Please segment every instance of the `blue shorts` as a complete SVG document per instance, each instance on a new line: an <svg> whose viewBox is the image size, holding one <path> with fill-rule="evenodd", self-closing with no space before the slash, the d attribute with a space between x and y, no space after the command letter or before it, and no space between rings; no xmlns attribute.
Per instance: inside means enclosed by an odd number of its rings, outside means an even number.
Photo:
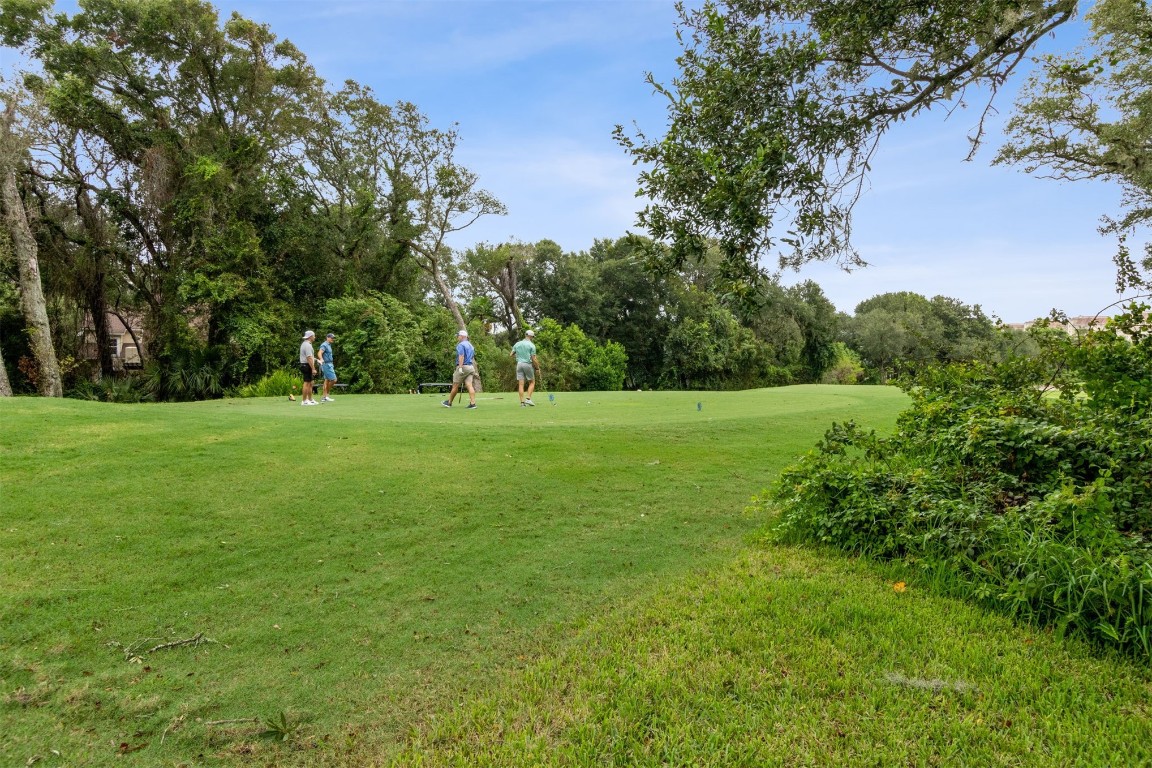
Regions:
<svg viewBox="0 0 1152 768"><path fill-rule="evenodd" d="M323 363L321 367L322 375L325 380L335 381L337 377L334 369L334 365L330 363Z"/></svg>

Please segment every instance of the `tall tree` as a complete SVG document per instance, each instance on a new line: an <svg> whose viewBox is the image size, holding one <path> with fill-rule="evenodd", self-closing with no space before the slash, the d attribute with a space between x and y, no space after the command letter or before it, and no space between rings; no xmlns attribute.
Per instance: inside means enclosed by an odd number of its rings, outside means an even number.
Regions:
<svg viewBox="0 0 1152 768"><path fill-rule="evenodd" d="M519 335L527 327L519 304L520 284L520 275L524 267L536 254L536 246L514 242L492 246L484 242L464 252L463 259L463 268L481 283L483 288L499 301L501 310L501 320L505 328L510 334Z"/></svg>
<svg viewBox="0 0 1152 768"><path fill-rule="evenodd" d="M33 353L38 367L36 384L41 396L63 397L63 383L52 340L51 330L41 281L37 247L28 219L27 211L17 184L17 167L24 163L27 147L14 131L16 112L14 103L9 100L4 113L0 138L0 202L18 264L21 301Z"/></svg>
<svg viewBox="0 0 1152 768"><path fill-rule="evenodd" d="M1009 141L1000 151L996 162L1021 166L1025 171L1060 180L1104 179L1118 183L1123 191L1125 212L1117 218L1105 216L1101 232L1118 236L1121 245L1116 258L1119 291L1138 287L1152 288L1152 242L1144 243L1142 256L1133 257L1128 240L1133 233L1152 222L1152 7L1143 0L1099 0L1087 15L1092 31L1089 41L1073 54L1046 56L1017 101L1017 113L1007 126Z"/></svg>
<svg viewBox="0 0 1152 768"><path fill-rule="evenodd" d="M931 3L900 0L708 0L692 11L679 4L680 72L668 86L647 79L667 101L668 126L661 139L616 128L616 139L643 168L639 190L652 201L639 215L639 222L655 239L672 244L667 257L675 264L702 256L712 238L718 241L730 272L751 281L760 274L762 258L774 258L783 269L814 259L833 259L850 268L863 263L851 244L852 208L860 193L873 151L889 127L937 104L955 104L973 95L994 97L1037 41L1075 16L1076 0L943 0ZM978 145L984 129L981 117L970 139Z"/></svg>
<svg viewBox="0 0 1152 768"><path fill-rule="evenodd" d="M410 236L400 241L410 249L417 262L433 281L445 304L461 328L467 327L446 274L446 265L452 261L452 253L446 242L447 236L468 228L485 215L506 215L506 208L495 196L479 187L477 174L455 162L455 155L459 137L455 127L447 131L428 127L427 118L413 105L401 102L395 109L398 131L387 138L386 152L390 161L388 168L391 185L390 203L398 209L406 210L411 218Z"/></svg>
<svg viewBox="0 0 1152 768"><path fill-rule="evenodd" d="M381 104L368 87L348 80L338 92L318 91L308 105L307 131L299 147L284 156L293 178L298 180L311 214L307 223L310 247L330 257L337 279L326 278L340 293L357 294L367 290L380 290L399 296L410 297L417 279L411 248L404 243L416 233L405 191L407 184L395 189L393 181L397 176L395 153L389 151L402 127L396 116L404 107Z"/></svg>
<svg viewBox="0 0 1152 768"><path fill-rule="evenodd" d="M199 0L156 0L145 3L87 0L75 16L47 15L47 2L6 3L0 24L5 44L21 46L43 66L43 73L25 78L30 88L44 99L54 120L79 132L120 164L108 187L94 190L122 224L122 238L133 246L134 262L125 273L136 280L140 298L151 307L151 341L160 362L161 390L166 389L182 354L199 350L230 360L233 375L244 370L250 356L270 340L267 313L276 300L270 266L261 247L261 225L274 215L267 188L269 156L297 136L303 95L320 84L300 52L262 26L234 15L221 26L213 6ZM188 321L199 317L202 342Z"/></svg>
<svg viewBox="0 0 1152 768"><path fill-rule="evenodd" d="M463 328L464 322L450 278L454 256L446 242L449 235L466 229L483 216L506 214L506 209L494 195L480 188L478 176L455 160L459 137L456 127L445 130L432 127L416 105L404 101L391 105L378 102L371 89L349 81L340 92L315 98L310 106L316 118L300 169L317 204L323 211L341 257L355 259L354 272L369 255L383 256L393 266L410 257L431 280L437 294Z"/></svg>
<svg viewBox="0 0 1152 768"><path fill-rule="evenodd" d="M875 371L881 384L886 382L893 363L907 356L913 343L908 337L906 318L899 313L882 307L877 307L863 311L859 311L848 325L847 332L850 347L859 353L864 362Z"/></svg>
<svg viewBox="0 0 1152 768"><path fill-rule="evenodd" d="M839 327L839 317L835 307L825 295L818 284L809 279L787 290L791 312L802 332L804 341L801 353L803 372L800 380L808 382L819 382L827 370L834 364L836 357L836 344Z"/></svg>

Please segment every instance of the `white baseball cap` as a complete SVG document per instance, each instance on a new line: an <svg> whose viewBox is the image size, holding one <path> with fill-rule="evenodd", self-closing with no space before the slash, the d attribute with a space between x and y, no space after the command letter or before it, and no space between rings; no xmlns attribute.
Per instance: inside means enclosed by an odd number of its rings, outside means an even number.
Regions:
<svg viewBox="0 0 1152 768"><path fill-rule="evenodd" d="M303 337L305 340L312 337L315 337L315 333L311 330L306 330Z"/></svg>
<svg viewBox="0 0 1152 768"><path fill-rule="evenodd" d="M462 329L458 331L457 336L461 336L467 338L469 335L467 331L463 329Z"/></svg>
<svg viewBox="0 0 1152 768"><path fill-rule="evenodd" d="M535 334L533 330L530 329L525 332L526 337L527 336L534 336Z"/></svg>

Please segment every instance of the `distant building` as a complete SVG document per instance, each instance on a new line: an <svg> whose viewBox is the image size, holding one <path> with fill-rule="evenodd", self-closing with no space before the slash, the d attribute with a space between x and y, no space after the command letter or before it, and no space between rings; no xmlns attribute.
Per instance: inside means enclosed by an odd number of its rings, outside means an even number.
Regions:
<svg viewBox="0 0 1152 768"><path fill-rule="evenodd" d="M1068 318L1067 322L1063 323L1049 322L1049 327L1062 329L1070 335L1078 336L1092 330L1103 330L1112 318L1108 315L1088 316L1083 315ZM1043 318L1022 323L1004 323L1005 327L1017 330L1026 330L1045 321ZM1152 320L1152 315L1146 312L1144 327ZM1120 332L1120 335L1127 337L1126 333Z"/></svg>
<svg viewBox="0 0 1152 768"><path fill-rule="evenodd" d="M1068 322L1064 323L1050 322L1049 326L1055 328L1061 328L1071 335L1078 335L1089 330L1102 330L1110 319L1110 316L1100 315L1098 316L1077 316L1068 318ZM1005 327L1017 330L1026 330L1045 321L1044 318L1021 323L1004 323Z"/></svg>
<svg viewBox="0 0 1152 768"><path fill-rule="evenodd" d="M110 348L114 371L140 370L144 366L140 347L144 344L143 316L130 312L108 312L106 316L107 338L101 341ZM80 350L83 360L99 361L99 349L91 316L86 316L81 333L83 337Z"/></svg>

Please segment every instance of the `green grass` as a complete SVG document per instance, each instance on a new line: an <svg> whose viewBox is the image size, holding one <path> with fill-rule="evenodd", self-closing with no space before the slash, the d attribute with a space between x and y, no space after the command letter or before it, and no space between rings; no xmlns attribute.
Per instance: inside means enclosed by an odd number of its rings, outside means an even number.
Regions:
<svg viewBox="0 0 1152 768"><path fill-rule="evenodd" d="M484 394L476 411L440 408L434 396L352 396L312 409L278 399L128 406L21 398L0 405L0 765L158 765L1061 765L1135 765L1147 761L1152 680L1146 669L1091 653L954 601L929 596L914 582L900 595L891 588L902 572L830 555L750 543L765 521L743 513L749 499L838 419L889 429L906 399L894 388L794 387L741 393L557 393L556 404L519 409L515 395Z"/></svg>
<svg viewBox="0 0 1152 768"><path fill-rule="evenodd" d="M834 554L781 547L758 547L709 572L685 577L586 626L561 648L509 675L502 687L422 726L393 764L409 766L1138 766L1152 764L1152 679L1147 671L1122 659L1094 657L1085 647L1031 631L963 602L923 594L915 582L894 590L901 573Z"/></svg>
<svg viewBox="0 0 1152 768"><path fill-rule="evenodd" d="M245 758L307 763L351 749L362 755L386 749L415 722L490 684L495 672L541 652L569 625L686 572L719 564L735 556L759 521L742 514L746 501L838 418L889 426L905 398L893 389L799 387L741 393L636 393L539 395L536 409L518 408L515 395L483 394L478 410L443 409L435 396L346 397L314 409L263 398L165 405L123 405L21 398L0 402L0 594L0 764L113 764L129 749L147 764L214 764ZM283 715L293 727L287 743L260 733ZM199 636L208 642L148 650Z"/></svg>

